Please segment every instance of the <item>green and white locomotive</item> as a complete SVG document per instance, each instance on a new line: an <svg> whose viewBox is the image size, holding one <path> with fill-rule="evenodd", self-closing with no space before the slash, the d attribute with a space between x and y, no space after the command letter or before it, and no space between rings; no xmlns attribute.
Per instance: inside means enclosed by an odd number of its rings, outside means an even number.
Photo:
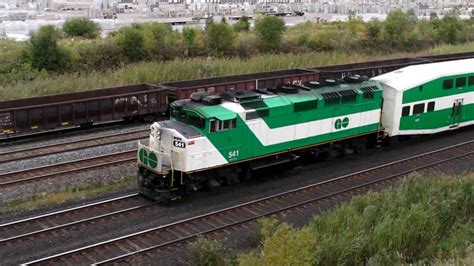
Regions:
<svg viewBox="0 0 474 266"><path fill-rule="evenodd" d="M234 91L216 95L195 92L189 100L174 101L171 105L171 120L153 123L149 140L140 142L138 150L139 186L141 193L152 199L165 202L186 193L198 190L204 187L211 189L225 183L230 184L249 177L252 171L280 164L290 163L301 157L318 157L328 158L361 151L370 142L400 135L429 134L469 125L474 123L474 59L411 66L368 80L361 77L347 77L342 81L327 80L321 83L290 84L274 88L249 91Z"/></svg>

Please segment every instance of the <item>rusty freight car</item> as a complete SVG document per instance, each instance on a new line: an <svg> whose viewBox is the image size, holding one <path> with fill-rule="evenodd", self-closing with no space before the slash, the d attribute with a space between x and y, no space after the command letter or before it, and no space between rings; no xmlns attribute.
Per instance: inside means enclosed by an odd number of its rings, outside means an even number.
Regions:
<svg viewBox="0 0 474 266"><path fill-rule="evenodd" d="M78 92L28 98L4 101L0 101L0 138L3 137L15 136L59 129L90 125L126 119L134 117L166 112L168 106L166 99L167 90L156 85L146 84L138 84L133 85Z"/></svg>

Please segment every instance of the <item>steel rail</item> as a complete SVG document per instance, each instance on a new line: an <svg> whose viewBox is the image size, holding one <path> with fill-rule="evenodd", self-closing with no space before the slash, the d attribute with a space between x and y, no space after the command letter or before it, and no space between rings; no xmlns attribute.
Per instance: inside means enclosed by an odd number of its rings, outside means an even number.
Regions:
<svg viewBox="0 0 474 266"><path fill-rule="evenodd" d="M141 133L149 132L149 129L141 129L127 132L123 132L104 136L99 136L65 142L43 145L19 150L19 149L11 151L0 153L0 163L4 163L9 162L16 160L20 160L29 159L49 155L78 150L88 148L112 144L140 139L145 138L147 135L125 139L120 139L112 141L107 142L107 139L130 135ZM95 143L91 145L80 146L58 150L54 150L51 152L47 152L48 149L52 149L62 147L60 146L65 146L97 141L101 140L102 138L106 143L101 142ZM15 156L15 154L23 154L23 156ZM33 154L28 154L28 152L33 152ZM42 150L46 150L45 152L41 152Z"/></svg>
<svg viewBox="0 0 474 266"><path fill-rule="evenodd" d="M324 185L335 183L351 177L356 178L364 174L372 172L407 162L411 160L418 159L439 153L443 151L447 151L474 143L474 141L470 141L458 144L413 156L377 166L368 169L345 175L332 179L291 190L248 202L197 216L168 224L112 239L87 246L39 259L25 263L24 265L32 264L49 261L59 258L93 249L102 246L137 236L142 236L152 232L162 232L167 229L201 219L232 211L237 209L246 207L260 203L267 202L270 200L301 192ZM361 188L368 185L382 182L397 177L403 176L410 173L431 167L460 158L472 155L474 152L471 151L460 155L452 156L446 159L442 159L435 162L415 167L412 169L402 171L395 174L391 174L387 177L379 178L367 183L357 185L348 189L352 190ZM336 194L332 193L325 196L308 200L261 214L233 223L234 225L255 220L262 216L274 214L313 202L321 200L323 198L332 197ZM149 247L138 251L140 253L189 240L199 235L221 230L221 227L203 231L171 241L154 246ZM100 263L107 263L122 259L139 253L131 252L99 262ZM339 191L338 195L347 192L347 188L343 192ZM227 225L222 228L227 228L232 225Z"/></svg>
<svg viewBox="0 0 474 266"><path fill-rule="evenodd" d="M9 242L18 241L27 238L33 237L47 232L59 230L63 230L69 227L99 220L105 218L119 215L124 214L154 206L160 204L157 202L153 202L146 204L132 207L95 216L59 225L42 229L40 230L30 232L3 239L0 239L0 244L4 244Z"/></svg>
<svg viewBox="0 0 474 266"><path fill-rule="evenodd" d="M30 217L5 223L4 224L0 224L0 228L10 226L15 226L19 225L23 223L30 222L34 220L36 220L49 217L56 215L63 214L69 212L78 210L88 208L107 203L123 199L134 197L139 195L139 193L130 193L132 194L128 194L115 198L107 199L102 201L90 203L88 204L74 207L57 211Z"/></svg>
<svg viewBox="0 0 474 266"><path fill-rule="evenodd" d="M136 160L136 149L131 149L125 151L96 156L71 161L52 164L18 171L14 171L0 174L0 180L5 179L10 177L10 180L6 181L0 183L0 188L12 185L17 184L28 182L35 180L48 178L53 176L72 173L84 170L88 170L105 166L121 163L132 162L130 161ZM43 174L21 178L16 179L12 177L33 171L37 171L39 172L49 170L63 166L65 167L71 164L81 164L93 161L102 160L105 158L112 158L115 156L119 156L129 154L134 155L124 159L115 160L108 162L101 163L79 167L76 168L63 170L55 172L50 172Z"/></svg>

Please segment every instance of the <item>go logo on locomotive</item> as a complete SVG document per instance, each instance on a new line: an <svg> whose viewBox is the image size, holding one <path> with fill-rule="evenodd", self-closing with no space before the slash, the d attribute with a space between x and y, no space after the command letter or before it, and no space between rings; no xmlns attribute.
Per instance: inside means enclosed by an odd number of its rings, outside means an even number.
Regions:
<svg viewBox="0 0 474 266"><path fill-rule="evenodd" d="M349 119L350 118L346 117L342 119L337 119L334 126L336 130L343 129L343 128L347 128L349 124Z"/></svg>
<svg viewBox="0 0 474 266"><path fill-rule="evenodd" d="M140 162L151 167L152 168L156 168L158 165L158 160L156 154L152 152L148 152L147 150L143 149L142 148L139 152L139 156Z"/></svg>

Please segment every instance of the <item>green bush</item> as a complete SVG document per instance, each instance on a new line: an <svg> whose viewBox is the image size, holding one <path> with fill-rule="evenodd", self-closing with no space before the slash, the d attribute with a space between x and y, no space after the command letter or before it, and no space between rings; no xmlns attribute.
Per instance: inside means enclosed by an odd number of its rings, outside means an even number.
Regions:
<svg viewBox="0 0 474 266"><path fill-rule="evenodd" d="M355 198L349 203L316 217L309 225L300 230L296 230L285 224L279 226L275 229L272 223L262 229L266 236L258 250L238 257L241 265L254 265L258 264L275 265L359 265L367 264L386 265L414 263L427 264L442 259L464 257L474 244L474 225L472 219L474 207L474 173L463 176L448 177L444 176L428 176L415 175L405 180L395 189L377 193L371 193Z"/></svg>
<svg viewBox="0 0 474 266"><path fill-rule="evenodd" d="M132 61L137 61L142 60L148 57L150 53L149 49L154 46L154 42L150 38L145 39L144 33L137 27L131 26L133 27L125 27L119 30L114 37L116 43L122 50L125 57Z"/></svg>
<svg viewBox="0 0 474 266"><path fill-rule="evenodd" d="M226 23L211 23L207 26L206 31L206 44L210 55L219 56L230 55L234 53L234 41L236 37L234 30L231 26Z"/></svg>
<svg viewBox="0 0 474 266"><path fill-rule="evenodd" d="M91 39L95 38L99 35L100 31L100 25L88 19L88 18L81 17L79 18L71 18L66 20L63 26L63 30L67 37L82 37Z"/></svg>
<svg viewBox="0 0 474 266"><path fill-rule="evenodd" d="M201 236L196 239L198 240L191 243L190 247L194 254L196 258L197 263L195 264L202 266L214 266L227 265L231 263L234 258L229 253L222 245L218 240L209 240Z"/></svg>
<svg viewBox="0 0 474 266"><path fill-rule="evenodd" d="M60 38L60 33L51 25L47 25L40 28L37 33L33 34L30 40L29 51L28 55L31 62L31 66L36 69L40 70L44 69L49 71L53 71L62 72L69 66L70 59L66 51L58 46L58 42Z"/></svg>
<svg viewBox="0 0 474 266"><path fill-rule="evenodd" d="M196 38L198 34L198 30L194 28L188 27L184 27L182 33L183 38L186 46L186 55L188 56L192 56L195 54L196 44Z"/></svg>
<svg viewBox="0 0 474 266"><path fill-rule="evenodd" d="M262 51L277 51L280 47L283 33L286 29L284 21L282 19L275 16L266 16L256 21L254 30L256 34L257 38L258 46Z"/></svg>

